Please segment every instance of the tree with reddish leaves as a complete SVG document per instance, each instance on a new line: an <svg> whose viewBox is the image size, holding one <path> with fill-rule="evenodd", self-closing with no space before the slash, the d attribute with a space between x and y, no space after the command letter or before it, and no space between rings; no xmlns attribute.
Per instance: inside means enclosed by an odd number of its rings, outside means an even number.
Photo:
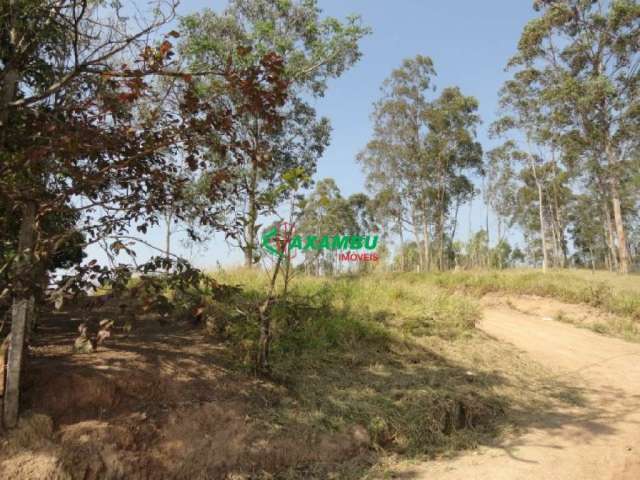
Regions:
<svg viewBox="0 0 640 480"><path fill-rule="evenodd" d="M153 35L173 17L175 4L162 2L147 19L137 19L141 28L130 34L131 18L125 18L122 10L81 0L11 0L0 5L0 69L0 199L7 214L16 218L19 233L14 254L0 257L6 262L0 268L7 273L7 285L0 286L0 291L8 291L12 299L11 336L4 393L3 420L7 428L17 425L20 377L26 330L33 314L33 297L42 284L46 269L40 268L74 235L82 235L87 245L109 237L115 250L124 245L116 239L136 229L142 233L155 224L169 201L182 196L189 176L176 168L175 155L183 155L189 171L208 170L208 158L201 148L203 136L221 153L244 147L235 131L240 118L249 113L275 128L281 121L277 109L286 101L288 82L283 79L283 59L267 51L252 67L237 67L231 60L217 70L188 72L178 69L171 41L176 31L158 39ZM217 75L224 93L242 98L233 111L214 101L205 101L194 93L194 76ZM196 212L203 223L215 224L214 207L229 178L222 168L208 177L207 194L212 201ZM172 78L182 94L176 109L158 101L156 77ZM61 211L78 217L75 227L58 231L43 228L46 218ZM105 269L92 260L79 271L93 278L105 278ZM178 217L187 214L179 209L174 213Z"/></svg>
<svg viewBox="0 0 640 480"><path fill-rule="evenodd" d="M266 52L277 52L285 61L283 76L291 83L289 99L280 111L285 123L284 128L274 128L249 112L245 113L243 123L237 131L242 137L243 148L235 151L232 172L236 180L225 196L226 212L221 217L234 244L242 250L246 267L251 268L260 260L259 235L261 221L273 215L281 204L291 195L284 177L300 170L309 178L315 173L317 162L329 144L331 127L329 120L318 116L308 98L324 96L330 79L339 77L361 58L359 43L370 31L356 14L341 20L323 15L316 0L231 0L222 11L205 10L182 18L180 50L186 62L196 69L218 68L232 58L234 63L247 66L256 65ZM217 79L199 78L198 95L211 101L223 100L228 107L235 110L237 100L244 102L244 95L221 97ZM211 156L224 166L229 164L229 156L220 155L213 151Z"/></svg>

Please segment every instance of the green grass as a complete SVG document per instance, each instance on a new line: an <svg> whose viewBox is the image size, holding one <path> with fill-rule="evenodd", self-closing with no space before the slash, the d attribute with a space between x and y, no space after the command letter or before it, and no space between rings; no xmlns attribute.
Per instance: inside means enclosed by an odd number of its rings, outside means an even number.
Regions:
<svg viewBox="0 0 640 480"><path fill-rule="evenodd" d="M519 362L515 353L477 333L474 328L481 312L475 300L435 285L433 279L408 275L372 275L360 277L319 278L305 277L296 278L286 299L276 304L272 313L274 332L272 354L273 378L287 387L288 394L271 412L260 411L272 429L285 432L294 426L325 431L347 431L355 425L365 428L374 449L411 456L444 453L475 446L482 440L495 435L508 423L511 409L527 411L544 403L548 396L542 383L533 388L539 378L530 365ZM263 296L267 284L266 274L254 271L234 270L214 274L217 281L241 286L241 292L230 301L245 312ZM248 316L228 325L226 333L227 344L245 368L249 368L258 333L257 318Z"/></svg>

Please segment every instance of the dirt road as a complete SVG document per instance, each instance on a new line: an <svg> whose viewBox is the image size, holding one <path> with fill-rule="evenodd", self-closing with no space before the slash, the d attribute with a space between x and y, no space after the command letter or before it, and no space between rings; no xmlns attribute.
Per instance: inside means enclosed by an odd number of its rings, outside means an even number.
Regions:
<svg viewBox="0 0 640 480"><path fill-rule="evenodd" d="M504 304L490 304L485 307L484 318L479 327L488 334L502 341L511 343L576 387L580 399L570 408L560 408L551 412L532 412L531 426L521 435L505 440L502 444L467 453L455 459L432 462L411 468L399 474L397 478L443 480L640 480L640 345L625 342L537 315L515 310Z"/></svg>

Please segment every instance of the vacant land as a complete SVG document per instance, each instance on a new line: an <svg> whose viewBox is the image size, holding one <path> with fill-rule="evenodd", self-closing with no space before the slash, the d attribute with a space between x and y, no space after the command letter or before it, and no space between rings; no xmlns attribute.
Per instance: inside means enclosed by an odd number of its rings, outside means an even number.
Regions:
<svg viewBox="0 0 640 480"><path fill-rule="evenodd" d="M526 311L527 295L551 295L567 316L585 312L607 317L608 305L617 305L618 291L634 300L633 290L600 287L600 279L592 282L586 274L554 273L545 277L530 273L459 273L443 275L378 275L325 279L303 277L295 279L287 296L275 306L271 376L258 378L253 371L253 355L258 337L258 322L251 309L264 297L267 281L264 274L240 271L213 274L228 287L216 303L219 314L205 324L195 325L183 319L140 313L131 332L124 328L127 320L118 314L120 302L110 301L88 315L92 326L103 318L116 318L116 333L93 354L72 354L71 347L84 311L80 305L67 305L62 311L46 313L33 343L23 403L26 411L19 427L3 440L0 462L0 477L10 478L381 478L406 469L411 461L417 478L426 467L417 462L440 459L433 468L461 450L490 447L507 450L533 433L577 428L574 423L600 411L605 419L623 412L603 407L604 397L593 394L595 386L570 375L558 375L557 365L542 358L544 352L524 353L528 346L518 340L532 334L549 312ZM599 309L579 295L589 287L605 294ZM580 335L590 334L594 353L601 336L576 329ZM599 417L589 417L598 438ZM577 282L562 281L568 275L576 275Z"/></svg>

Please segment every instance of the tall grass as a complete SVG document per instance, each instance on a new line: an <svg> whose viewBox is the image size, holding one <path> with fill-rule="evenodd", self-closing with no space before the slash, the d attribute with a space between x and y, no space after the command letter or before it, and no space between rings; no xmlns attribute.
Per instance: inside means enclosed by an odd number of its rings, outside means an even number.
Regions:
<svg viewBox="0 0 640 480"><path fill-rule="evenodd" d="M469 381L468 370L435 354L428 346L464 342L473 338L474 325L481 312L474 300L449 292L428 282L382 275L360 277L350 276L331 278L298 277L291 285L287 296L276 303L272 312L274 327L272 366L275 377L288 386L291 397L271 413L270 421L279 429L295 424L314 428L345 431L355 424L366 428L372 444L378 447L411 454L430 453L472 446L484 435L495 433L496 426L503 417L506 400L493 392L491 374L478 373L473 386ZM215 274L216 280L241 286L242 295L234 300L244 310L251 301L257 302L266 289L266 275L258 271L233 270ZM246 318L227 329L227 340L231 347L241 345L250 351L258 336L257 318Z"/></svg>

